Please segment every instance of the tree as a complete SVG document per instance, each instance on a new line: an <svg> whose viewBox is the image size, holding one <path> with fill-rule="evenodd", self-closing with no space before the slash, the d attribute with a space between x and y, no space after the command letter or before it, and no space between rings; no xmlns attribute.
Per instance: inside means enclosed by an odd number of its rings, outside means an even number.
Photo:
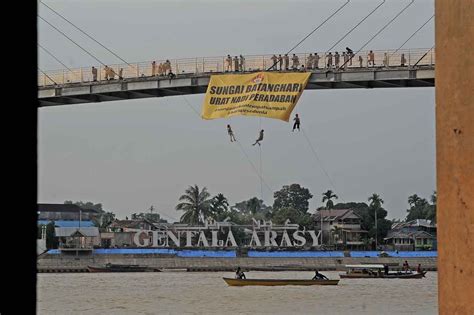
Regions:
<svg viewBox="0 0 474 315"><path fill-rule="evenodd" d="M53 220L46 225L46 245L47 249L54 249L58 248L59 241L57 237L55 235L55 223Z"/></svg>
<svg viewBox="0 0 474 315"><path fill-rule="evenodd" d="M254 215L262 214L265 216L271 213L272 209L272 207L265 205L263 200L256 198L258 197L253 197L248 200L239 202L237 203L233 206L230 208L232 209L247 215Z"/></svg>
<svg viewBox="0 0 474 315"><path fill-rule="evenodd" d="M429 207L429 209L427 215L427 219L436 222L436 218L437 202L437 193L438 192L434 191L430 198L431 202L431 204Z"/></svg>
<svg viewBox="0 0 474 315"><path fill-rule="evenodd" d="M374 193L373 194L372 196L368 198L368 201L370 201L370 207L377 209L382 207L381 206L384 202L380 197L378 194Z"/></svg>
<svg viewBox="0 0 474 315"><path fill-rule="evenodd" d="M66 204L73 204L78 206L82 208L83 209L91 209L95 210L100 213L104 212L103 208L101 203L94 204L93 202L86 202L78 201L74 202L70 200L67 200L63 203Z"/></svg>
<svg viewBox="0 0 474 315"><path fill-rule="evenodd" d="M431 216L432 218L433 214L433 210L432 207L428 202L426 199L420 197L416 194L415 194L408 197L408 202L410 206L410 209L407 209L408 214L405 220L409 221L417 219L427 219ZM434 199L437 197L433 197Z"/></svg>
<svg viewBox="0 0 474 315"><path fill-rule="evenodd" d="M179 201L182 201L176 205L175 209L185 211L185 213L181 216L180 221L185 223L194 224L201 223L208 217L211 200L209 199L210 195L205 186L201 191L198 186L194 185L195 186L190 186L185 190L185 194L179 197Z"/></svg>
<svg viewBox="0 0 474 315"><path fill-rule="evenodd" d="M219 221L224 220L226 215L227 215L229 210L229 206L227 198L221 193L219 193L211 199L209 213L210 211L210 216L214 219Z"/></svg>
<svg viewBox="0 0 474 315"><path fill-rule="evenodd" d="M274 193L274 199L273 209L278 210L284 208L292 208L302 213L307 213L309 206L309 201L313 196L308 189L303 187L298 184L284 185L283 188L278 191Z"/></svg>
<svg viewBox="0 0 474 315"><path fill-rule="evenodd" d="M332 200L331 200L332 198L337 199L338 199L338 196L334 194L333 194L332 190L328 190L327 192L323 193L323 197L322 200L323 204L326 200L327 201L326 205L326 209L330 209L334 208L334 205Z"/></svg>

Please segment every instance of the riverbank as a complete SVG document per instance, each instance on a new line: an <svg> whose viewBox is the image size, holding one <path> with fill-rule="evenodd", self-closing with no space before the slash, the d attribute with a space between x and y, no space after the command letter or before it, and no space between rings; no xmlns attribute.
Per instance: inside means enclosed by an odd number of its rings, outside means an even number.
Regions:
<svg viewBox="0 0 474 315"><path fill-rule="evenodd" d="M420 264L424 270L437 270L437 257L431 257L181 257L159 254L108 254L74 255L52 254L45 253L37 258L37 272L87 272L87 265L103 265L107 263L120 264L130 264L146 266L157 269L196 271L233 271L239 266L245 270L264 271L296 271L327 270L343 270L345 265L352 264L389 264L393 270L400 270L405 260L414 268Z"/></svg>

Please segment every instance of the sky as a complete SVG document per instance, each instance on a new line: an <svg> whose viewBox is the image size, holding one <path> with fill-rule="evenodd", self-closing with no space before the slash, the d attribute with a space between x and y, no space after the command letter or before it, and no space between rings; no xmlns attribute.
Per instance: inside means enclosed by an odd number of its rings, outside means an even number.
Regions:
<svg viewBox="0 0 474 315"><path fill-rule="evenodd" d="M253 117L239 117L206 121L197 116L205 94L133 100L39 108L38 113L38 203L62 203L66 200L95 202L122 218L136 212L145 212L152 205L167 220L176 221L182 213L174 210L180 196L189 185L206 186L212 195L223 193L232 204L254 197L262 197L261 181L253 167L260 168L260 149L252 145L261 126L265 131L261 155L263 178L263 198L266 204L273 205L273 193L286 185L298 183L309 189L314 196L310 201L310 212L321 206L322 193L331 188L339 197L338 201L366 202L371 193L379 193L390 218L405 218L408 206L407 197L415 193L428 199L435 189L435 88L305 90L294 112L299 113L304 133L291 132L292 125L283 121ZM83 0L79 1L47 0L45 2L129 62L192 57L285 53L346 1L341 0L299 1L207 1ZM297 53L325 51L382 1L352 0L347 6L296 49ZM370 43L368 50L396 49L434 13L434 1L417 0L392 24ZM69 67L89 67L98 63L43 22L38 20L38 42ZM411 1L387 0L385 4L334 49L341 51L348 45L355 51ZM80 33L39 3L39 14L110 65L120 63L115 57ZM434 44L434 23L433 19L403 47L430 49ZM43 71L63 68L52 58L39 50L39 66ZM229 122L242 147L229 141L226 129ZM305 138L306 133L317 153L317 159Z"/></svg>

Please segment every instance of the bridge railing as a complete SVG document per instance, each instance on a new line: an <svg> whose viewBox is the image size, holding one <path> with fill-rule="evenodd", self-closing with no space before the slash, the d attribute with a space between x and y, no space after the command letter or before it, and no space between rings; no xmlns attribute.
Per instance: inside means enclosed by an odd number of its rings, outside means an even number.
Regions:
<svg viewBox="0 0 474 315"><path fill-rule="evenodd" d="M348 71L355 69L368 68L409 67L435 64L435 49L408 49L395 51L391 50L374 50L374 65L368 63L368 57L369 51L362 51L354 56L341 71ZM172 73L178 76L185 74L220 73L235 72L236 68L234 56L230 65L226 60L227 56L220 57L205 57L174 59L169 59L169 63ZM93 82L92 67L83 67L69 70L65 69L48 71L38 74L38 86L58 85ZM156 60L156 65L153 71L152 61L124 64L114 64L108 65L113 71L113 78L117 80L121 71L123 79L168 75L169 71L160 71L160 64L164 64L168 60ZM253 71L266 70L273 65L272 55L244 55L243 71ZM338 69L344 63L342 52L339 56L339 67L336 64L336 56L332 54L332 65L328 66L328 59L325 53L318 52L319 60L318 69ZM299 60L298 70L302 70L303 65L307 70L314 69L315 64L308 66L308 58L311 53L296 53ZM97 65L97 81L106 81L104 66ZM292 58L294 54L289 54L289 68L291 71L293 63ZM280 70L279 64L272 70ZM240 68L240 54L238 60L238 68Z"/></svg>

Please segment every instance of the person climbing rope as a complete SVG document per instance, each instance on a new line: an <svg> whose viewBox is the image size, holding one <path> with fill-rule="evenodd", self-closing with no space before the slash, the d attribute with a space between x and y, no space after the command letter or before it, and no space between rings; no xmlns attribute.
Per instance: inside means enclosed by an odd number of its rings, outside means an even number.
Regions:
<svg viewBox="0 0 474 315"><path fill-rule="evenodd" d="M300 131L300 119L297 113L294 119L293 119L295 122L293 126L293 131L292 129L293 133L297 127L298 131Z"/></svg>
<svg viewBox="0 0 474 315"><path fill-rule="evenodd" d="M236 140L230 125L228 123L227 128L227 130L230 137L230 141L232 142L234 141L238 141Z"/></svg>
<svg viewBox="0 0 474 315"><path fill-rule="evenodd" d="M264 130L262 129L259 134L259 136L255 143L251 145L255 146L253 145L258 144L259 146L261 145L260 142L261 141L263 140L264 134Z"/></svg>

